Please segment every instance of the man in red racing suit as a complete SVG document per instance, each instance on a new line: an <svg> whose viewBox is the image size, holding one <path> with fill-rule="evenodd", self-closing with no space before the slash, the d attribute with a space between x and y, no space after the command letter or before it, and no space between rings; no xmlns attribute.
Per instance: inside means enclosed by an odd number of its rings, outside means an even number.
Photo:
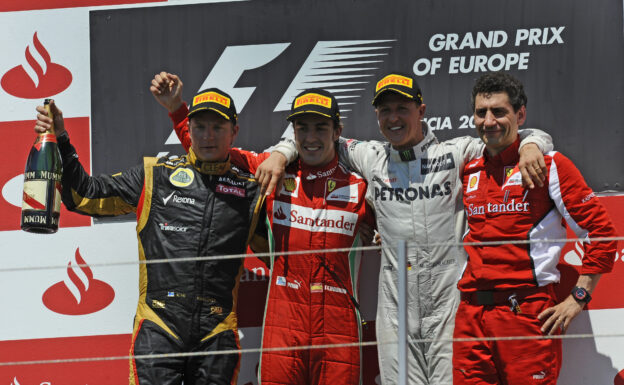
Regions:
<svg viewBox="0 0 624 385"><path fill-rule="evenodd" d="M563 218L579 238L615 237L615 230L604 208L570 160L556 151L543 155L547 171L544 186L528 190L523 187L519 167L517 128L524 123L526 98L521 83L507 74L486 74L478 80L473 91L474 115L477 132L486 145L483 156L467 164L463 172L464 204L470 229L463 240L468 243L498 241L503 244L479 245L465 245L469 260L458 285L462 299L456 315L454 338L471 338L526 336L536 337L545 334L558 334L566 330L570 322L588 302L601 274L612 270L616 245L615 241L593 241L584 244L585 254L576 289L562 302L557 305L553 285L561 279L557 266L564 242L552 241L566 238L566 230L562 223ZM453 342L454 384L556 384L561 365L561 339L533 339L518 340ZM546 242L514 243L525 240Z"/></svg>
<svg viewBox="0 0 624 385"><path fill-rule="evenodd" d="M341 131L338 105L335 98L328 92L320 89L309 89L295 97L288 120L293 123L297 145L300 149L300 158L287 167L282 189L267 198L266 205L270 228L269 245L276 254L271 258L271 277L264 318L262 348L287 348L312 345L351 344L360 342L361 324L357 294L357 282L360 264L358 252L325 252L324 249L350 248L359 244L358 229L363 220L371 226L374 220L370 209L365 202L366 184L363 179L340 164L334 145ZM360 384L360 347L352 346L339 348L284 350L264 351L261 356L260 384ZM270 155L231 149L230 156L231 162L254 173L259 164ZM189 144L186 105L182 105L170 113L177 134L186 150ZM329 127L329 140L311 139L308 133L324 125ZM311 253L295 255L279 255L284 251L307 251ZM311 143L315 146L309 152L306 146ZM316 154L320 151L326 154L321 158Z"/></svg>

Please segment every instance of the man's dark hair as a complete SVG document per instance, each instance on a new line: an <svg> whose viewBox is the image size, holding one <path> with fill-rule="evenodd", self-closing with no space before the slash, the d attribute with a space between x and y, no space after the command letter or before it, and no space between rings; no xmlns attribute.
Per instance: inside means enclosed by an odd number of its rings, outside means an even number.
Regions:
<svg viewBox="0 0 624 385"><path fill-rule="evenodd" d="M505 92L508 96L510 103L516 112L523 106L527 106L527 97L524 91L522 83L514 77L506 73L500 72L495 72L482 75L476 82L472 90L471 103L473 112L475 108L475 99L478 94L487 94Z"/></svg>

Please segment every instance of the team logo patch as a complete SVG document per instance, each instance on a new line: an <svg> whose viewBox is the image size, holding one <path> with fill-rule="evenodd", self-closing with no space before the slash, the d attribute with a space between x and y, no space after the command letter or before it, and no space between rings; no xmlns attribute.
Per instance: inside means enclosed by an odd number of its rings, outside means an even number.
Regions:
<svg viewBox="0 0 624 385"><path fill-rule="evenodd" d="M504 170L505 174L505 178L509 178L513 173L514 166L506 166Z"/></svg>
<svg viewBox="0 0 624 385"><path fill-rule="evenodd" d="M203 103L207 102L211 102L219 104L229 109L231 103L229 98L213 91L209 91L211 92L206 92L198 95L193 98L193 106Z"/></svg>
<svg viewBox="0 0 624 385"><path fill-rule="evenodd" d="M518 168L513 166L506 166L504 170L505 174L505 178L506 180L502 187L502 189L503 189L509 186L522 185L522 176Z"/></svg>
<svg viewBox="0 0 624 385"><path fill-rule="evenodd" d="M394 84L406 87L411 88L413 87L413 83L412 79L399 75L391 74L378 81L376 87L375 92L379 91L383 87L389 85Z"/></svg>
<svg viewBox="0 0 624 385"><path fill-rule="evenodd" d="M466 193L469 193L478 189L478 186L481 172L471 173L468 179L468 185L467 183Z"/></svg>
<svg viewBox="0 0 624 385"><path fill-rule="evenodd" d="M194 179L194 175L193 171L187 168L179 168L169 177L170 181L174 186L181 187L186 187L192 184Z"/></svg>
<svg viewBox="0 0 624 385"><path fill-rule="evenodd" d="M281 276L278 276L276 280L276 285L281 286L286 286L286 281L285 277Z"/></svg>
<svg viewBox="0 0 624 385"><path fill-rule="evenodd" d="M323 284L321 283L311 283L310 288L310 292L313 293L318 293L323 292Z"/></svg>
<svg viewBox="0 0 624 385"><path fill-rule="evenodd" d="M327 183L328 191L328 192L332 192L335 188L336 187L336 183L335 181L330 179Z"/></svg>
<svg viewBox="0 0 624 385"><path fill-rule="evenodd" d="M317 105L328 108L331 108L332 102L331 98L318 94L314 93L310 93L301 96L296 99L294 105L295 103L295 108L305 105Z"/></svg>

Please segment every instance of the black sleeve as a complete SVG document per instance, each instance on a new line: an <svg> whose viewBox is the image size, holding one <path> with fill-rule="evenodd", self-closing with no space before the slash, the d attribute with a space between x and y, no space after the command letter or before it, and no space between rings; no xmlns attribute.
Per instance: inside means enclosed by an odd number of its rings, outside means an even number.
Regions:
<svg viewBox="0 0 624 385"><path fill-rule="evenodd" d="M268 235L268 228L267 224L268 218L266 212L266 201L263 196L259 199L262 199L262 205L259 211L254 213L254 218L252 219L251 226L253 227L255 222L255 229L251 227L250 231L254 231L251 234L250 239L248 243L251 249L256 253L261 253L269 251Z"/></svg>
<svg viewBox="0 0 624 385"><path fill-rule="evenodd" d="M142 164L120 173L112 175L103 175L95 177L89 175L80 163L76 151L66 134L58 137L58 144L63 163L62 188L62 201L69 210L92 216L113 216L135 212L142 192L144 181L144 169Z"/></svg>

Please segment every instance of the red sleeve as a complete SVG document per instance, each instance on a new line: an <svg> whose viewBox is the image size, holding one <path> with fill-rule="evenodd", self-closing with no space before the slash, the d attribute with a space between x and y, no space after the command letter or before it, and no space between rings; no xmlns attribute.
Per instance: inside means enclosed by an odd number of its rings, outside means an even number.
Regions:
<svg viewBox="0 0 624 385"><path fill-rule="evenodd" d="M377 229L376 228L375 213L374 209L370 206L368 202L365 203L366 206L363 221L373 228Z"/></svg>
<svg viewBox="0 0 624 385"><path fill-rule="evenodd" d="M183 147L187 153L191 146L191 142L188 127L188 120L187 116L188 112L188 105L184 102L175 112L169 113L169 115L174 125L174 129Z"/></svg>
<svg viewBox="0 0 624 385"><path fill-rule="evenodd" d="M250 173L254 174L260 164L270 156L270 153L257 153L243 150L239 148L231 148L229 153L231 162L235 165L249 171Z"/></svg>
<svg viewBox="0 0 624 385"><path fill-rule="evenodd" d="M579 171L569 159L560 153L555 153L552 158L549 185L550 195L562 215L572 230L576 233L579 238L604 238L617 236L615 228L606 210L599 199L587 185ZM585 255L582 261L581 274L600 274L612 271L618 241L612 241L594 241L590 243L583 242Z"/></svg>

